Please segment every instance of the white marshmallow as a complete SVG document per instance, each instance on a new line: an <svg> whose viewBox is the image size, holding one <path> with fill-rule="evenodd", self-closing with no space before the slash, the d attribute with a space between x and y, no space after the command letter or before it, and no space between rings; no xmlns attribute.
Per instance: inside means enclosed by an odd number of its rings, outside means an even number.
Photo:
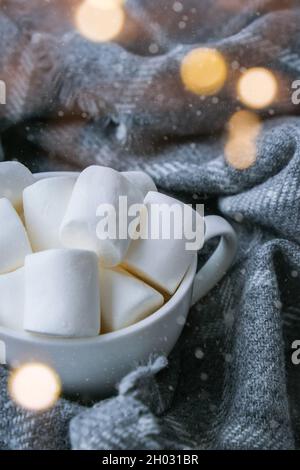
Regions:
<svg viewBox="0 0 300 470"><path fill-rule="evenodd" d="M144 201L147 210L148 230L148 234L147 239L140 238L132 242L122 264L127 270L137 275L156 288L171 295L173 294L179 285L192 261L195 252L186 250L186 243L189 242L185 236L185 228L189 227L188 222L194 219L197 223L198 230L202 230L199 224L201 218L192 208L166 195L156 192L149 192ZM166 207L171 209L174 203L179 211L185 207L187 218L168 217L169 213L165 213L163 217L159 219L153 215L158 213L157 209L162 210ZM166 223L165 227L170 229L170 239L163 239L162 234L162 220ZM156 239L150 234L154 229L157 234ZM176 238L181 231L182 237L178 239Z"/></svg>
<svg viewBox="0 0 300 470"><path fill-rule="evenodd" d="M26 226L33 250L38 251L54 248L58 248L62 246L59 235L60 226L69 202L76 179L75 176L67 176L65 177L54 177L41 180L30 186L25 189L23 195L23 202L25 222Z"/></svg>
<svg viewBox="0 0 300 470"><path fill-rule="evenodd" d="M22 268L10 273L0 275L0 325L9 328L17 330L23 330L24 304L24 268Z"/></svg>
<svg viewBox="0 0 300 470"><path fill-rule="evenodd" d="M32 252L26 231L16 211L8 199L2 198L0 201L0 274L6 273L14 270L22 266L26 255Z"/></svg>
<svg viewBox="0 0 300 470"><path fill-rule="evenodd" d="M106 333L119 330L135 323L145 318L154 312L163 305L164 299L162 295L152 288L143 282L137 279L124 270L119 268L107 269L100 268L101 309L101 313L102 331Z"/></svg>
<svg viewBox="0 0 300 470"><path fill-rule="evenodd" d="M127 172L122 172L122 173L132 184L138 188L139 188L143 195L145 197L149 191L157 191L157 188L154 182L150 176L146 173L142 171L129 171Z"/></svg>
<svg viewBox="0 0 300 470"><path fill-rule="evenodd" d="M125 232L125 238L119 237L119 196L126 196L128 208L133 204L143 204L143 194L134 186L120 173L110 168L97 166L91 166L81 173L76 183L64 218L61 225L60 236L64 246L72 248L79 248L94 251L99 256L100 262L103 266L112 267L120 263L124 256L129 246L131 240ZM107 235L107 229L100 228L100 221L104 221L108 218L106 210L101 214L96 211L100 208L104 209L105 205L109 205L115 210L117 222L116 227L116 236L113 240L111 236L105 239L99 237L99 233ZM126 233L128 228L126 224L126 232ZM129 218L124 221L130 220Z"/></svg>
<svg viewBox="0 0 300 470"><path fill-rule="evenodd" d="M84 337L97 336L100 331L100 297L98 263L96 255L92 252L77 250L58 249L39 252L25 258L25 296L24 329L31 332L66 337Z"/></svg>
<svg viewBox="0 0 300 470"><path fill-rule="evenodd" d="M34 183L34 178L31 172L22 163L11 161L6 162L0 162L0 197L3 198L4 197L11 201L12 205L20 212L22 205L22 198L23 190L28 186Z"/></svg>

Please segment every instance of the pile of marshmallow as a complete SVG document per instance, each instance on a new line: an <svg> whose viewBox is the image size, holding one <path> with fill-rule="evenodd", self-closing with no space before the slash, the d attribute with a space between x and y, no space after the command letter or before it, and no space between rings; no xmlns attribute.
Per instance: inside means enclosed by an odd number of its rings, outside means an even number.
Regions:
<svg viewBox="0 0 300 470"><path fill-rule="evenodd" d="M159 309L176 290L190 265L192 253L184 249L184 239L137 239L123 238L109 239L99 236L97 209L102 204L112 204L119 210L119 196L127 196L128 206L142 203L148 210L147 215L151 217L151 205L156 204L173 204L175 200L158 192L154 183L148 175L139 171L121 173L107 167L93 166L86 169L78 176L65 174L41 179L34 176L25 166L18 162L1 162L0 167L0 326L37 334L67 337L89 337L122 329L145 318Z"/></svg>

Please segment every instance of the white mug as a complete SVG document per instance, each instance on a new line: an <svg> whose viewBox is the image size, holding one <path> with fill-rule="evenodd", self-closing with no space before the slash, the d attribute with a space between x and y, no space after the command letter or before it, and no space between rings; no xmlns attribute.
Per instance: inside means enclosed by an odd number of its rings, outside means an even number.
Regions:
<svg viewBox="0 0 300 470"><path fill-rule="evenodd" d="M220 241L215 251L202 268L197 273L197 258L196 254L184 278L174 295L157 311L145 319L133 325L118 331L91 338L62 338L34 335L26 332L0 327L0 342L5 345L6 359L7 364L14 368L29 362L43 363L54 369L60 378L64 393L71 395L81 395L93 397L104 397L113 392L118 382L129 372L142 363L146 362L152 354L159 354L168 355L174 346L180 335L190 308L194 304L204 296L223 276L231 265L236 252L237 244L236 234L230 224L220 216L207 216L205 220L205 242L214 237L220 237ZM61 172L35 174L37 180L47 177L62 176L71 173Z"/></svg>

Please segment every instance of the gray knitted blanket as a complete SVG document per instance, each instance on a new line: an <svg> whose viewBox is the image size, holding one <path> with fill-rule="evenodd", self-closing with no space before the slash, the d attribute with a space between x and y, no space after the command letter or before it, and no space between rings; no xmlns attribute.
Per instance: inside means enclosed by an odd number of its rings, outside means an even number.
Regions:
<svg viewBox="0 0 300 470"><path fill-rule="evenodd" d="M292 343L300 337L300 107L292 98L292 83L300 77L300 0L127 0L126 5L126 23L114 43L92 43L75 31L73 18L79 0L2 0L0 8L0 77L7 85L6 105L0 105L1 158L22 160L34 171L82 168L94 162L121 169L144 169L154 178L160 189L187 201L205 202L206 213L220 213L233 221L239 237L239 251L231 270L218 286L191 310L183 333L170 358L159 357L139 366L120 383L114 397L92 404L74 402L61 398L51 410L34 414L19 408L7 396L7 369L0 367L0 449L288 449L300 446L300 367L291 363ZM256 158L254 164L242 170L228 163L224 155L228 119L240 108L235 85L241 71L256 66L268 67L279 80L278 100L259 113L263 122L256 144ZM200 46L216 47L226 58L229 70L227 84L214 96L202 97L185 90L179 76L179 64L188 52ZM212 247L206 246L200 257L208 255Z"/></svg>

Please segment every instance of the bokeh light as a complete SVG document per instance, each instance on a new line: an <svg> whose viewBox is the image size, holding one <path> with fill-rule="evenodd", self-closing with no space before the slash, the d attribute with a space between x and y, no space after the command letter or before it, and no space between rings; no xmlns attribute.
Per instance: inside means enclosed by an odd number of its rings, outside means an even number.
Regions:
<svg viewBox="0 0 300 470"><path fill-rule="evenodd" d="M212 95L218 92L223 87L227 77L227 64L221 53L215 49L205 48L197 48L188 53L184 58L181 65L181 78L186 88L193 93L200 95Z"/></svg>
<svg viewBox="0 0 300 470"><path fill-rule="evenodd" d="M261 120L253 111L242 110L235 113L231 118L228 124L228 139L225 148L225 157L227 162L233 167L240 170L246 169L255 164L257 152L256 141L261 129Z"/></svg>
<svg viewBox="0 0 300 470"><path fill-rule="evenodd" d="M60 381L56 373L49 367L40 363L29 363L22 366L11 373L8 384L8 390L11 397L18 405L28 410L37 411L45 410L53 406L59 397L61 390L61 386Z"/></svg>
<svg viewBox="0 0 300 470"><path fill-rule="evenodd" d="M273 103L276 98L278 90L278 83L273 73L267 69L262 67L258 67L256 68L252 68L247 70L240 79L238 83L238 98L248 107L256 109L261 109L266 107Z"/></svg>
<svg viewBox="0 0 300 470"><path fill-rule="evenodd" d="M258 115L252 111L246 110L239 110L232 115L228 123L228 130L231 135L250 135L256 137L260 131L261 125L261 121Z"/></svg>
<svg viewBox="0 0 300 470"><path fill-rule="evenodd" d="M88 39L95 42L103 42L112 40L121 33L125 20L125 14L120 0L102 0L98 0L86 0L77 8L75 16L75 24L81 34Z"/></svg>

